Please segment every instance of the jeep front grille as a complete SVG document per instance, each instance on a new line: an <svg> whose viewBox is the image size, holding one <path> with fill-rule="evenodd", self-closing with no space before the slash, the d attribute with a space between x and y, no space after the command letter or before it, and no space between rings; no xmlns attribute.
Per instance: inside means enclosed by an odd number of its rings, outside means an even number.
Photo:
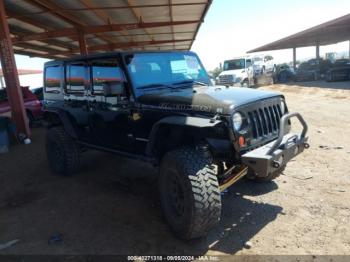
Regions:
<svg viewBox="0 0 350 262"><path fill-rule="evenodd" d="M280 119L282 115L281 109L279 104L271 105L264 107L248 112L248 116L250 124L252 128L252 134L255 139L261 138L265 136L269 136L275 134L279 131Z"/></svg>

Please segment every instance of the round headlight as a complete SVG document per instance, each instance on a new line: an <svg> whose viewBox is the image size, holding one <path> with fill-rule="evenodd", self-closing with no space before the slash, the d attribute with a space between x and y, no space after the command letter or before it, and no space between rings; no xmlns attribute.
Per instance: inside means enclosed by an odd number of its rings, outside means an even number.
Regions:
<svg viewBox="0 0 350 262"><path fill-rule="evenodd" d="M235 130L238 131L241 129L243 121L242 115L239 113L237 112L233 114L233 125Z"/></svg>
<svg viewBox="0 0 350 262"><path fill-rule="evenodd" d="M286 110L286 107L285 102L283 99L281 102L281 111L282 115L284 115Z"/></svg>

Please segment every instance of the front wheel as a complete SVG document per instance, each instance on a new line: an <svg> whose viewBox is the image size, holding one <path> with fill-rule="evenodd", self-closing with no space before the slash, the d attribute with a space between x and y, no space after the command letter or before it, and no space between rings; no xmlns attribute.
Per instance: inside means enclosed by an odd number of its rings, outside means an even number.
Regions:
<svg viewBox="0 0 350 262"><path fill-rule="evenodd" d="M205 236L220 220L221 212L221 198L218 181L216 176L210 159L204 153L189 147L185 147L169 152L163 157L161 164L159 182L160 199L164 215L171 228L177 236L183 239L191 239Z"/></svg>
<svg viewBox="0 0 350 262"><path fill-rule="evenodd" d="M46 141L46 151L50 169L55 174L64 176L71 175L76 172L79 166L80 158L80 152L79 145L67 134L62 126L50 128L47 132Z"/></svg>

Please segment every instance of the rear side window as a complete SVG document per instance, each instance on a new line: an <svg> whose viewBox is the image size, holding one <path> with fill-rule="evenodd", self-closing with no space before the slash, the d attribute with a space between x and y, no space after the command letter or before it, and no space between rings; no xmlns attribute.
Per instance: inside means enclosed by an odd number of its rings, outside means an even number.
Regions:
<svg viewBox="0 0 350 262"><path fill-rule="evenodd" d="M109 82L120 82L124 80L123 75L121 70L117 62L113 59L109 60L103 60L93 61L91 66L92 76L92 91L94 95L99 95L103 94L103 84Z"/></svg>
<svg viewBox="0 0 350 262"><path fill-rule="evenodd" d="M88 78L87 75L87 67L83 63L81 64L72 64L67 66L66 73L66 92L71 94L75 94L79 95L79 94L83 95L85 91L85 86Z"/></svg>
<svg viewBox="0 0 350 262"><path fill-rule="evenodd" d="M51 66L45 68L45 78L44 82L45 88L45 92L50 93L60 93L61 87L61 67L59 66Z"/></svg>

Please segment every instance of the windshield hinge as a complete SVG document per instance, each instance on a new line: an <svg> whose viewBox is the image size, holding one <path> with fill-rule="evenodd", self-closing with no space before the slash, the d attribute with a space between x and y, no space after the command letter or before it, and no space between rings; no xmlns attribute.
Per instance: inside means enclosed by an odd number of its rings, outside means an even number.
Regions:
<svg viewBox="0 0 350 262"><path fill-rule="evenodd" d="M220 120L220 116L221 115L217 114L212 118L210 119L210 123L215 123L216 120Z"/></svg>

